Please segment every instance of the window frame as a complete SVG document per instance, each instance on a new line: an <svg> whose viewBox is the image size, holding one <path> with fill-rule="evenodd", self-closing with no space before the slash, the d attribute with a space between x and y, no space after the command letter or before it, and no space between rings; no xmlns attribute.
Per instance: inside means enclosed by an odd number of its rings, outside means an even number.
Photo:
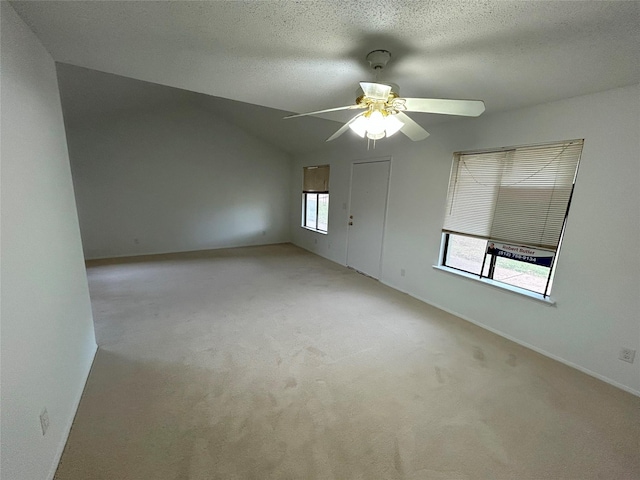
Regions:
<svg viewBox="0 0 640 480"><path fill-rule="evenodd" d="M329 206L329 194L330 164L303 166L302 191L302 204L301 227L311 231L323 234L328 234L329 214L328 208ZM315 226L307 226L307 211L309 195L315 196L316 202L316 209ZM327 207L326 218L326 230L320 229L320 211L321 207L320 196L325 194Z"/></svg>
<svg viewBox="0 0 640 480"><path fill-rule="evenodd" d="M327 214L327 230L323 230L319 228L320 195L326 195L328 204L329 200L329 192L328 191L324 192L302 192L302 223L301 227L306 229L312 231L323 234L328 234L328 211ZM315 228L307 225L307 208L308 196L316 196L316 215Z"/></svg>

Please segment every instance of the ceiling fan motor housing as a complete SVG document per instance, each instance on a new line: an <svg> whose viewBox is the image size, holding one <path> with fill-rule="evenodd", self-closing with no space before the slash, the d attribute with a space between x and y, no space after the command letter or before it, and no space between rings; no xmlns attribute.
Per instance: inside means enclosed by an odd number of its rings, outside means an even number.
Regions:
<svg viewBox="0 0 640 480"><path fill-rule="evenodd" d="M383 85L387 85L391 87L391 91L393 96L398 98L400 94L400 90L398 84L393 83L389 82L375 82ZM365 94L361 86L360 85L356 90L356 95L358 99ZM357 99L355 103L359 103Z"/></svg>

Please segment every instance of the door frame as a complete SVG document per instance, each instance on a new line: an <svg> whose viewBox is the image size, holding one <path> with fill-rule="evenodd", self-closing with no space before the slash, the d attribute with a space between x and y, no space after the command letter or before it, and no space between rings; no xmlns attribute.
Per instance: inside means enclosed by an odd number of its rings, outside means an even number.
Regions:
<svg viewBox="0 0 640 480"><path fill-rule="evenodd" d="M355 268L349 266L348 253L349 255L349 247L350 229L348 223L350 220L352 201L352 189L354 166L357 164L374 163L389 162L389 169L387 181L387 186L385 198L385 204L383 221L381 245L380 257L378 267L377 277L371 277L379 280L381 276L382 270L386 232L386 225L389 207L389 199L391 183L393 160L393 156L385 156L383 157L377 157L366 159L358 159L351 162L347 215L347 231L345 263L347 267L357 271Z"/></svg>

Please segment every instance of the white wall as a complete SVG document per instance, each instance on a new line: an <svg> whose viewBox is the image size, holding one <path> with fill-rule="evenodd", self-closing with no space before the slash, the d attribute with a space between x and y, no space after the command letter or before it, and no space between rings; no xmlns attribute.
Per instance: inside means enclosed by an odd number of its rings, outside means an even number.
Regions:
<svg viewBox="0 0 640 480"><path fill-rule="evenodd" d="M630 364L617 360L621 346L640 350L640 214L640 143L640 87L636 85L509 112L455 121L433 127L427 141L413 143L404 138L378 142L376 150L367 152L364 141L342 141L342 146L297 157L293 163L292 218L294 243L344 265L346 257L347 211L343 207L348 200L350 163L355 159L392 155L393 159L381 281L401 290L635 393L640 395L640 361ZM549 306L519 295L433 269L438 260L445 201L453 151L542 143L583 137L585 141L576 187L552 292L557 305ZM329 235L320 235L299 228L301 171L304 165L331 163ZM400 275L400 269L406 269L406 277Z"/></svg>
<svg viewBox="0 0 640 480"><path fill-rule="evenodd" d="M142 254L185 251L285 242L290 240L289 217L290 156L220 119L193 102L185 101L179 105L161 106L155 109L121 111L107 116L98 115L79 124L67 124L67 135L84 249L86 259Z"/></svg>
<svg viewBox="0 0 640 480"><path fill-rule="evenodd" d="M1 289L1 431L1 477L8 480L34 480L52 478L65 442L96 349L90 303L85 272L54 63L50 56L8 3L0 3L1 15L1 228L2 232L1 263L2 282ZM40 431L39 416L45 405L50 417L50 427L44 437Z"/></svg>

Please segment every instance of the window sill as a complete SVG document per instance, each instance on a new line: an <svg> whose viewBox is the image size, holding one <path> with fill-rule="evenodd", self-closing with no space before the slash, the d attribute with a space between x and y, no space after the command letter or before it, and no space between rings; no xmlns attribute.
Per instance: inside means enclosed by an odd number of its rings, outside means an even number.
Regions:
<svg viewBox="0 0 640 480"><path fill-rule="evenodd" d="M465 272L449 267L438 265L433 265L434 269L438 270L459 276L497 288L501 290L506 291L527 297L550 306L555 305L555 300L549 297L544 297L543 295L518 287L506 284L485 278L480 278L476 275Z"/></svg>
<svg viewBox="0 0 640 480"><path fill-rule="evenodd" d="M302 228L309 231L326 235L328 234L328 232L322 231L308 227L304 226L301 226L301 228Z"/></svg>

